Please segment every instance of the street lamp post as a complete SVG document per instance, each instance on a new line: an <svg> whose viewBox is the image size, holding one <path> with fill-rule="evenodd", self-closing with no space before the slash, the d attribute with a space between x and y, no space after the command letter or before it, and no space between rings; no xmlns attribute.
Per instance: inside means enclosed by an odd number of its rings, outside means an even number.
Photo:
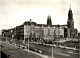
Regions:
<svg viewBox="0 0 80 58"><path fill-rule="evenodd" d="M53 58L53 43L52 45L52 58ZM51 38L52 40L52 37Z"/></svg>
<svg viewBox="0 0 80 58"><path fill-rule="evenodd" d="M6 34L6 42L8 42L8 36L7 38L8 34Z"/></svg>
<svg viewBox="0 0 80 58"><path fill-rule="evenodd" d="M11 30L11 37L13 40L13 35L12 34L13 30Z"/></svg>
<svg viewBox="0 0 80 58"><path fill-rule="evenodd" d="M24 43L25 43L25 39L26 35L23 36L25 36L23 42Z"/></svg>
<svg viewBox="0 0 80 58"><path fill-rule="evenodd" d="M53 44L52 46L52 58L53 58Z"/></svg>
<svg viewBox="0 0 80 58"><path fill-rule="evenodd" d="M29 38L31 38L31 24L30 25L30 34L28 40L28 54L29 52ZM30 21L31 22L31 18Z"/></svg>
<svg viewBox="0 0 80 58"><path fill-rule="evenodd" d="M29 52L29 37L28 39L28 54Z"/></svg>

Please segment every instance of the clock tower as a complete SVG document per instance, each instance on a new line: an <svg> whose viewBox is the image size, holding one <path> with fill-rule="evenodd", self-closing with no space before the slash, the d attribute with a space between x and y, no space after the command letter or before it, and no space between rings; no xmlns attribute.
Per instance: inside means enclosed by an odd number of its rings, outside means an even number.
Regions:
<svg viewBox="0 0 80 58"><path fill-rule="evenodd" d="M74 28L74 24L73 15L71 8L71 5L68 12L68 19L67 24L68 28Z"/></svg>

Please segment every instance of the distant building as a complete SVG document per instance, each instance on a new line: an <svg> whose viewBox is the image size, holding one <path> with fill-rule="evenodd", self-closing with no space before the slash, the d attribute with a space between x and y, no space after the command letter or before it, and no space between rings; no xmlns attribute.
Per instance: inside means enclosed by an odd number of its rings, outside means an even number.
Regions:
<svg viewBox="0 0 80 58"><path fill-rule="evenodd" d="M52 25L52 20L50 14L47 18L47 24L38 24L35 22L31 21L31 18L30 21L25 21L22 25L18 26L14 27L16 28L6 30L2 30L2 35L5 37L9 37L16 38L20 40L27 40L28 39L37 41L35 40L58 40L62 38L77 38L78 36L78 30L74 28L74 23L73 14L71 8L70 8L68 12L68 17L67 24L65 25ZM12 29L12 33L11 31Z"/></svg>

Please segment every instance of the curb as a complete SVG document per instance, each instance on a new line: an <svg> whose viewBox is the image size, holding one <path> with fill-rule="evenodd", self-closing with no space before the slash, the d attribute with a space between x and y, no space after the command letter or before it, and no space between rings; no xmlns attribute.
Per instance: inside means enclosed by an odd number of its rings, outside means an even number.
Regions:
<svg viewBox="0 0 80 58"><path fill-rule="evenodd" d="M58 47L68 49L76 50L80 50L80 49L73 48L69 47L62 46L58 46L54 44L55 45L49 44L44 44L42 45L51 46ZM35 44L37 44L36 42Z"/></svg>

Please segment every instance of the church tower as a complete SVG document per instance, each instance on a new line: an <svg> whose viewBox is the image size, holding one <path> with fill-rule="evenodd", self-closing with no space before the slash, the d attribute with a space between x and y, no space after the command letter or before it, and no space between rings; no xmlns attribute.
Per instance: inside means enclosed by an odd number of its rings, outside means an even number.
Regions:
<svg viewBox="0 0 80 58"><path fill-rule="evenodd" d="M52 25L52 22L50 14L47 18L47 24L48 26Z"/></svg>
<svg viewBox="0 0 80 58"><path fill-rule="evenodd" d="M71 4L68 12L68 19L67 24L68 28L74 28L74 24L73 15L71 8Z"/></svg>

